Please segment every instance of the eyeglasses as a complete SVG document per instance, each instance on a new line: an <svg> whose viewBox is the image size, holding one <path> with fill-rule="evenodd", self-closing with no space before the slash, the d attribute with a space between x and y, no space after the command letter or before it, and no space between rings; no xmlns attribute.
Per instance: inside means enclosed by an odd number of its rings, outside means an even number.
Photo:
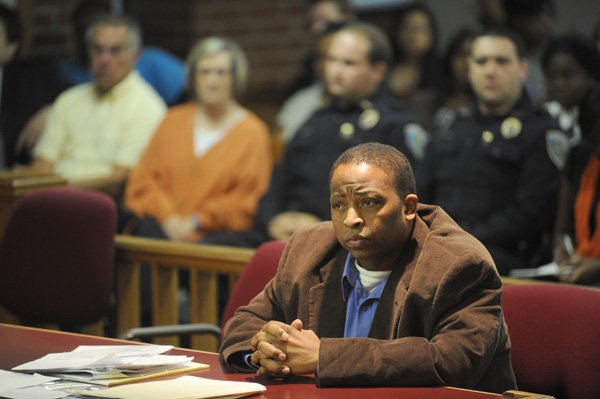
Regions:
<svg viewBox="0 0 600 399"><path fill-rule="evenodd" d="M91 56L98 56L104 53L104 52L108 52L109 55L113 57L119 57L131 49L129 46L121 45L106 46L102 46L98 44L93 44L88 46L88 51Z"/></svg>
<svg viewBox="0 0 600 399"><path fill-rule="evenodd" d="M234 71L230 68L200 68L196 69L196 75L199 76L203 76L205 77L211 75L215 75L218 77L223 77L231 75L231 73Z"/></svg>

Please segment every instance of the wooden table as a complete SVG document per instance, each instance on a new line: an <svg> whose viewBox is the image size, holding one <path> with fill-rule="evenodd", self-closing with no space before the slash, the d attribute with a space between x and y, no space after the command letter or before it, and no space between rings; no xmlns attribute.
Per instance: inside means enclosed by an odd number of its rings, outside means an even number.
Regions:
<svg viewBox="0 0 600 399"><path fill-rule="evenodd" d="M192 373L201 377L235 381L251 381L261 383L267 387L267 391L261 396L255 396L251 398L282 399L291 399L295 398L310 399L324 398L331 399L393 398L402 399L485 399L502 398L502 395L446 387L422 388L318 388L313 377L307 376L297 376L283 380L264 376L258 377L252 374L243 374L229 373L220 365L218 354L177 348L172 350L169 354L176 354L194 356L194 361L209 364L211 368ZM0 324L0 369L8 370L17 365L40 357L48 353L69 351L80 345L97 345L132 344L132 342L114 339L76 334L4 324Z"/></svg>

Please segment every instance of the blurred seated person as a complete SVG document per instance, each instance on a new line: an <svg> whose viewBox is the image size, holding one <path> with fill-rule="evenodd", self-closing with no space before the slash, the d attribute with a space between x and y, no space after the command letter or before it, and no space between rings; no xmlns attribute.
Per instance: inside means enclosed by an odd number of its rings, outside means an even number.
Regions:
<svg viewBox="0 0 600 399"><path fill-rule="evenodd" d="M327 104L328 100L328 94L322 79L323 75L323 66L328 44L333 32L341 28L343 24L336 23L330 24L327 30L318 40L317 46L318 56L314 60L313 67L317 76L316 80L310 85L300 89L286 99L276 117L277 126L281 129L281 137L284 143L290 142L298 130L309 118L315 111Z"/></svg>
<svg viewBox="0 0 600 399"><path fill-rule="evenodd" d="M557 120L562 130L568 134L570 148L578 144L581 140L581 132L577 122L579 111L578 105L592 86L600 81L600 54L593 45L582 38L575 36L562 36L551 41L542 55L542 66L546 77L548 93L548 100L544 105L553 118Z"/></svg>
<svg viewBox="0 0 600 399"><path fill-rule="evenodd" d="M542 53L553 35L553 28L556 12L554 0L502 0L506 27L519 36L525 45L525 58L530 66L524 84L535 105L542 105L547 96L547 89L541 62Z"/></svg>
<svg viewBox="0 0 600 399"><path fill-rule="evenodd" d="M141 36L138 24L133 19L123 16L104 16L89 27L86 36L94 80L68 89L58 97L52 108L46 129L34 149L34 162L25 169L62 175L71 185L105 191L115 197L119 197L128 172L136 164L165 113L166 109L164 102L133 68L141 45Z"/></svg>
<svg viewBox="0 0 600 399"><path fill-rule="evenodd" d="M437 55L438 27L433 13L427 5L421 2L412 2L400 8L395 14L391 37L395 58L390 70L388 81L390 92L407 106L410 111L414 113L419 123L428 127L434 112L434 95L435 89L439 82L440 67Z"/></svg>
<svg viewBox="0 0 600 399"><path fill-rule="evenodd" d="M308 32L312 39L311 47L308 52L301 61L300 71L294 79L287 90L287 96L291 96L296 92L313 84L321 79L318 73L315 69L315 64L320 57L319 40L328 30L333 25L342 25L349 21L354 20L355 16L350 0L306 0Z"/></svg>
<svg viewBox="0 0 600 399"><path fill-rule="evenodd" d="M503 0L478 0L475 4L475 12L477 20L482 28L488 29L493 28L500 28L506 26L506 15L503 3Z"/></svg>
<svg viewBox="0 0 600 399"><path fill-rule="evenodd" d="M562 177L561 188L558 210L557 227L555 233L555 261L566 270L562 275L563 280L574 283L600 285L600 87L596 86L588 92L580 106L580 111L578 120L582 135L582 142L571 149Z"/></svg>
<svg viewBox="0 0 600 399"><path fill-rule="evenodd" d="M435 96L435 106L436 112L433 118L431 126L425 126L430 128L437 125L443 124L442 118L448 117L449 114L463 109L471 103L473 99L473 93L468 78L468 61L472 39L474 32L468 28L463 28L455 33L449 42L441 63L441 80Z"/></svg>
<svg viewBox="0 0 600 399"><path fill-rule="evenodd" d="M208 232L241 230L251 228L258 202L268 186L272 168L270 139L268 129L263 121L239 104L236 99L243 93L247 83L248 67L246 57L236 42L218 37L210 37L198 42L191 50L187 58L188 85L193 101L171 108L127 182L125 194L126 205L137 216L128 223L132 234L181 241L195 242Z"/></svg>
<svg viewBox="0 0 600 399"><path fill-rule="evenodd" d="M48 113L54 100L68 85L62 78L55 62L51 59L38 57L22 59L19 55L19 46L21 38L21 28L17 11L0 4L0 86L1 90L0 107L0 169L13 167L16 163L25 164L31 162L31 140L35 141L45 127Z"/></svg>
<svg viewBox="0 0 600 399"><path fill-rule="evenodd" d="M183 62L178 58L164 50L159 48L145 46L140 49L140 53L135 67L138 72L154 89L169 106L180 102L185 90L185 74ZM85 36L86 30L96 17L111 13L110 1L105 0L83 0L75 8L71 15L76 45L76 58L63 61L60 66L63 74L72 85L88 82L92 80Z"/></svg>
<svg viewBox="0 0 600 399"><path fill-rule="evenodd" d="M315 110L325 105L327 94L322 79L323 75L322 66L328 40L331 34L349 21L354 19L354 13L348 0L308 0L308 13L309 31L313 39L312 47L302 62L302 71L292 84L293 91L287 97L276 117L277 124L281 131L281 137L284 144L290 141L296 132Z"/></svg>
<svg viewBox="0 0 600 399"><path fill-rule="evenodd" d="M391 145L403 151L413 164L417 163L424 152L429 136L415 121L414 117L395 99L390 97L383 86L392 54L390 42L383 32L373 25L361 22L350 22L332 34L324 66L324 79L330 100L327 105L314 112L286 146L282 159L275 167L273 177L267 192L260 201L254 228L239 232L207 235L202 242L215 244L254 247L271 239L287 239L297 229L329 218L327 171L341 152L357 144L375 141Z"/></svg>

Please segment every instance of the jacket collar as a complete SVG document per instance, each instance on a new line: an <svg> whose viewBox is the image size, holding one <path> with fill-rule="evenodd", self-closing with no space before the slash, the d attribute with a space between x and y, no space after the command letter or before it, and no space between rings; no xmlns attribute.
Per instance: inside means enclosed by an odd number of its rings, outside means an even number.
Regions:
<svg viewBox="0 0 600 399"><path fill-rule="evenodd" d="M342 337L344 333L346 306L342 296L342 277L345 263L348 253L336 242L332 249L323 257L322 261L316 265L321 278L319 283L310 288L309 297L309 315L310 323L319 337ZM389 335L392 330L389 328L390 320L399 320L402 309L423 244L429 230L428 224L419 214L413 227L413 231L404 248L395 268L390 275L382 294L369 335L370 338L389 339ZM424 216L428 218L433 207L422 211Z"/></svg>

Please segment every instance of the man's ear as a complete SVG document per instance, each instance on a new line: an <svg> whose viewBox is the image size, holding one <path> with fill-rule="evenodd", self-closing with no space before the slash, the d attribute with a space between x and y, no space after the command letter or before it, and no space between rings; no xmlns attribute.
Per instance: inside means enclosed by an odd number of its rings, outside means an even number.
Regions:
<svg viewBox="0 0 600 399"><path fill-rule="evenodd" d="M415 194L409 194L404 197L405 208L405 216L406 220L413 220L416 216L416 210L418 202L418 196Z"/></svg>
<svg viewBox="0 0 600 399"><path fill-rule="evenodd" d="M388 68L386 63L382 62L377 62L373 64L374 77L378 84L382 82L385 78L387 73Z"/></svg>
<svg viewBox="0 0 600 399"><path fill-rule="evenodd" d="M527 76L529 69L529 64L527 60L526 59L522 59L520 62L520 66L519 66L521 82L524 82Z"/></svg>
<svg viewBox="0 0 600 399"><path fill-rule="evenodd" d="M142 52L142 50L141 48L137 50L133 53L134 60L134 64L138 64L136 63L138 62Z"/></svg>

